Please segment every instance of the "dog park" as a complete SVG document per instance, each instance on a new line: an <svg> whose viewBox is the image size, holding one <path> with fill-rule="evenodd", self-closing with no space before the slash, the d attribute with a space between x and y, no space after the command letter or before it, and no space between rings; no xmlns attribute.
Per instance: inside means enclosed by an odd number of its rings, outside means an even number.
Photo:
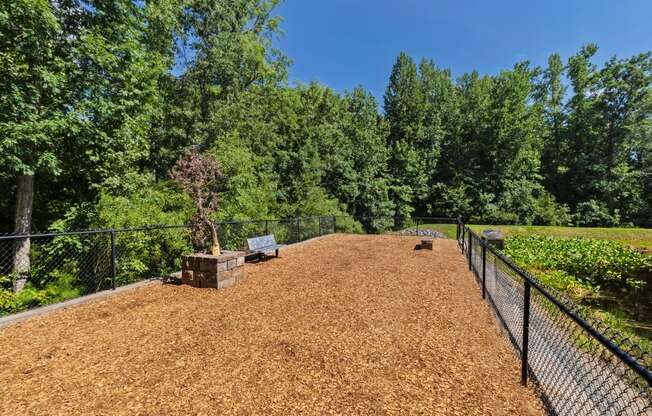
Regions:
<svg viewBox="0 0 652 416"><path fill-rule="evenodd" d="M139 0L2 0L0 10L0 415L473 415L652 416L652 50L652 1L548 1L533 5L508 0L436 2L429 1Z"/></svg>
<svg viewBox="0 0 652 416"><path fill-rule="evenodd" d="M375 235L337 232L337 218L320 218L278 222L234 223L218 225L222 235L243 239L243 232L274 231L291 245L282 247L276 257L273 249L245 250L247 261L233 285L219 286L223 279L217 274L214 288L191 283L176 272L165 278L130 284L96 293L109 295L81 302L19 320L21 313L7 316L0 332L2 355L2 414L345 414L604 414L643 415L650 411L650 391L647 352L634 350L622 337L578 316L572 302L532 278L461 221L424 218L421 222L451 222L458 238L427 238L428 246L420 246L424 236L434 234L417 221L409 236L402 232ZM117 243L132 239L119 237Z"/></svg>

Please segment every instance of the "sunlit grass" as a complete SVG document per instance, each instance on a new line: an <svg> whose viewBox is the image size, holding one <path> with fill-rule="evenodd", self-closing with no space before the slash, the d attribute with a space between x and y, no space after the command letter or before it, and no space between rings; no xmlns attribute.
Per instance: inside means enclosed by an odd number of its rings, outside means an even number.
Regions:
<svg viewBox="0 0 652 416"><path fill-rule="evenodd" d="M419 230L428 229L438 231L444 234L447 238L456 239L456 230L457 224L419 224Z"/></svg>
<svg viewBox="0 0 652 416"><path fill-rule="evenodd" d="M470 225L472 230L479 233L487 229L500 230L505 237L513 235L520 235L524 236L535 235L542 235L554 237L582 237L616 241L628 246L639 248L652 249L652 229L636 228L602 228L580 227L538 226L495 225ZM455 226L452 224L453 237L455 233Z"/></svg>

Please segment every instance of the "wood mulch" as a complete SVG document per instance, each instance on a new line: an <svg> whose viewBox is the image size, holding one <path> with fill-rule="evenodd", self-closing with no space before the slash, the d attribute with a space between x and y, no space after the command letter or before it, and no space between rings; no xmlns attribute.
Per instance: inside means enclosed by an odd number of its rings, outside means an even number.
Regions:
<svg viewBox="0 0 652 416"><path fill-rule="evenodd" d="M418 237L338 235L284 250L279 258L247 266L247 278L234 287L221 291L169 285L151 286L57 312L0 330L0 415L101 415L360 414L543 415L541 403L532 390L519 385L519 362L499 330L454 240L434 240L434 251L413 251Z"/></svg>

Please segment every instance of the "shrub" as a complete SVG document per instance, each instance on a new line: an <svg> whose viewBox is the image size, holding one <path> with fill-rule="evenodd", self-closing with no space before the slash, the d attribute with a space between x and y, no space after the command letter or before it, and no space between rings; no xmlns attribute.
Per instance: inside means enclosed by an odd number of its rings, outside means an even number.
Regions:
<svg viewBox="0 0 652 416"><path fill-rule="evenodd" d="M20 293L16 294L10 290L4 289L0 289L0 315L14 313L31 308L63 301L80 296L82 293L75 285L75 275L61 273L54 275L55 279L40 289L29 282Z"/></svg>
<svg viewBox="0 0 652 416"><path fill-rule="evenodd" d="M642 273L652 270L652 257L643 254L625 247L621 244L613 241L592 239L578 237L572 238L556 238L534 235L532 236L511 236L506 239L505 253L521 265L527 268L546 271L563 271L589 287L596 288L603 286L615 289L624 288L637 288L643 284L638 277Z"/></svg>
<svg viewBox="0 0 652 416"><path fill-rule="evenodd" d="M620 217L618 212L611 213L605 203L594 200L590 200L586 202L578 203L575 215L575 221L578 226L597 227L608 227L617 226L620 222Z"/></svg>
<svg viewBox="0 0 652 416"><path fill-rule="evenodd" d="M558 204L553 196L546 192L536 199L534 207L534 217L532 223L535 225L549 225L553 226L568 225L571 223L572 219L567 206Z"/></svg>

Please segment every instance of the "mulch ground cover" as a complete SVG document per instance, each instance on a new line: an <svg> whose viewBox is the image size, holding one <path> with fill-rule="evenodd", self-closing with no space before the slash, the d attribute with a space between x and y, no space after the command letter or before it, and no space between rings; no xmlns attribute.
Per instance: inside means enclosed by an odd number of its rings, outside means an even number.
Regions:
<svg viewBox="0 0 652 416"><path fill-rule="evenodd" d="M519 385L519 361L507 345L454 240L434 240L434 251L413 251L418 237L339 235L285 249L279 258L247 266L247 279L227 290L199 289L186 286L154 285L54 313L0 330L0 415L154 415L342 414L543 415L540 402L532 390Z"/></svg>

